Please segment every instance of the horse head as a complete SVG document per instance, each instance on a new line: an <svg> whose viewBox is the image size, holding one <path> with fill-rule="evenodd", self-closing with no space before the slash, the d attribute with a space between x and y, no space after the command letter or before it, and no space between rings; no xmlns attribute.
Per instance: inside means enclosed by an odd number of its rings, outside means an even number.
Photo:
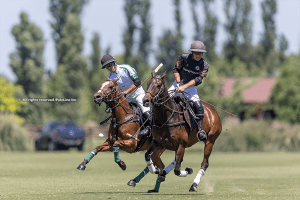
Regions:
<svg viewBox="0 0 300 200"><path fill-rule="evenodd" d="M152 78L148 81L147 86L147 90L143 99L143 104L145 107L149 107L150 103L150 102L154 102L161 98L163 95L167 90L164 80L163 80L166 75L166 70L160 77L159 75L155 75L155 73L153 70L151 74L152 76Z"/></svg>
<svg viewBox="0 0 300 200"><path fill-rule="evenodd" d="M119 78L112 80L108 78L107 77L106 81L101 84L100 87L99 91L94 94L94 102L100 106L102 102L102 101L107 102L114 101L116 96L117 96L117 93L120 92L117 86L117 80L118 82Z"/></svg>

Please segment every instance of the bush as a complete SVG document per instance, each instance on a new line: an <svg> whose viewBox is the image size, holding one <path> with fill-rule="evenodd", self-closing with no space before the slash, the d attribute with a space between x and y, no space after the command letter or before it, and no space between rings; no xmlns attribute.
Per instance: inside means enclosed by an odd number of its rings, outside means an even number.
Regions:
<svg viewBox="0 0 300 200"><path fill-rule="evenodd" d="M300 151L300 125L291 125L287 123L275 121L271 122L270 121L256 120L250 120L241 122L237 119L230 119L228 118L224 120L223 126L223 130L221 134L217 140L214 147L214 151L244 151L242 152L251 151L253 152L258 151Z"/></svg>
<svg viewBox="0 0 300 200"><path fill-rule="evenodd" d="M0 115L0 151L23 151L27 150L27 144L28 138L25 136L28 136L28 132L19 125L15 120L13 115Z"/></svg>

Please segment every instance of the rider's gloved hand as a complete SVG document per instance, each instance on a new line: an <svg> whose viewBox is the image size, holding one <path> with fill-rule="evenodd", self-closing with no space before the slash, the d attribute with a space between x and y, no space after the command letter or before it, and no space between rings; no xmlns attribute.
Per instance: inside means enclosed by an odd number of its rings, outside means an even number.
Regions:
<svg viewBox="0 0 300 200"><path fill-rule="evenodd" d="M126 98L127 95L124 91L123 93L122 91L121 96L124 96Z"/></svg>
<svg viewBox="0 0 300 200"><path fill-rule="evenodd" d="M180 83L177 83L175 89L179 88L180 87Z"/></svg>

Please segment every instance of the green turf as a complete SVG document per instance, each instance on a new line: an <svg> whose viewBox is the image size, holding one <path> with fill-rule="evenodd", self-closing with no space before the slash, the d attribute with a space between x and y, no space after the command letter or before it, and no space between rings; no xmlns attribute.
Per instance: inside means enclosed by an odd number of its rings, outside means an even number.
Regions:
<svg viewBox="0 0 300 200"><path fill-rule="evenodd" d="M158 194L150 194L146 193L149 189L153 189L157 175L148 174L136 187L127 186L127 182L132 179L145 168L144 153L130 154L121 151L121 159L127 163L127 171L122 171L114 161L113 153L98 153L87 166L86 171L78 171L77 167L88 154L88 152L78 152L73 150L66 152L44 152L40 153L30 152L25 153L7 152L0 152L0 199L206 199L300 199L300 153L213 153L210 160L210 165L199 185L197 194L188 191L200 167L204 152L187 151L181 168L190 167L194 168L194 174L184 178L178 177L172 172L167 176L166 181L162 184ZM165 164L169 164L174 158L174 152L165 152L162 157Z"/></svg>

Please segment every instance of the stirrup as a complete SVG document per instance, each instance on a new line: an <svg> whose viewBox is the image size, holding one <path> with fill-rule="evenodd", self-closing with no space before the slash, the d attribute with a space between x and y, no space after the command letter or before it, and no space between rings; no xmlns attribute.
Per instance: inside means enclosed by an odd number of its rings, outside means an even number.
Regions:
<svg viewBox="0 0 300 200"><path fill-rule="evenodd" d="M205 131L203 130L201 130L197 132L197 135L198 141L203 141L207 139L207 135Z"/></svg>
<svg viewBox="0 0 300 200"><path fill-rule="evenodd" d="M140 133L140 135L144 136L148 136L150 133L151 129L148 125L147 127L143 129Z"/></svg>

